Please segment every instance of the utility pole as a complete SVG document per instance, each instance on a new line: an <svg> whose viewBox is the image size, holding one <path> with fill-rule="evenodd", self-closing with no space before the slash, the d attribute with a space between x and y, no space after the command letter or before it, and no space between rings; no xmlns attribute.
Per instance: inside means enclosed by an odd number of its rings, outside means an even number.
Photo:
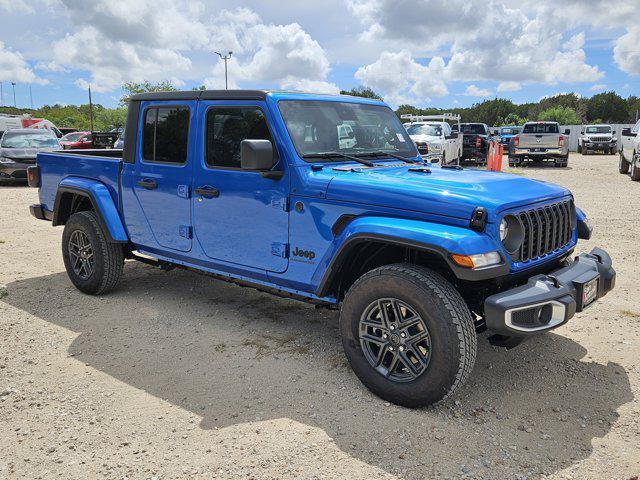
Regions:
<svg viewBox="0 0 640 480"><path fill-rule="evenodd" d="M225 70L225 89L228 89L228 84L227 65L227 61L231 58L232 54L231 50L230 52L229 50L228 55L224 55L218 52L213 52L220 56L221 59L224 60Z"/></svg>
<svg viewBox="0 0 640 480"><path fill-rule="evenodd" d="M16 82L11 82L12 88L13 86L13 91L14 107L18 108L17 107L16 98L15 90Z"/></svg>
<svg viewBox="0 0 640 480"><path fill-rule="evenodd" d="M34 106L33 102L32 87L33 86L29 85L30 103L30 107L33 111Z"/></svg>
<svg viewBox="0 0 640 480"><path fill-rule="evenodd" d="M94 129L93 107L92 102L92 100L91 89L89 85L88 89L89 101L90 121L90 129L92 133Z"/></svg>

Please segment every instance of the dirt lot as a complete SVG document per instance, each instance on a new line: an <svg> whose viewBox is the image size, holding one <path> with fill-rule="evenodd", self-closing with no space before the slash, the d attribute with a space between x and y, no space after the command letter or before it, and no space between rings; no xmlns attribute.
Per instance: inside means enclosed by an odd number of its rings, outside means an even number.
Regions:
<svg viewBox="0 0 640 480"><path fill-rule="evenodd" d="M637 261L640 210L634 206L640 185L617 173L617 160L612 156L572 156L569 169L519 168L517 173L567 185L595 225L594 239L579 246L582 251L598 244L611 252L618 274L618 288L594 307L576 317L570 324L509 351L494 348L481 338L477 363L470 382L452 399L437 408L412 411L384 403L364 389L345 363L338 334L337 314L219 282L185 271L162 272L137 263L127 263L121 288L105 298L82 295L67 280L60 254L61 229L31 218L26 207L37 200L37 191L23 187L0 187L0 286L0 333L0 478L127 478L131 479L210 478L352 478L575 478L628 479L640 473L640 363L640 306L637 302L640 268Z"/></svg>

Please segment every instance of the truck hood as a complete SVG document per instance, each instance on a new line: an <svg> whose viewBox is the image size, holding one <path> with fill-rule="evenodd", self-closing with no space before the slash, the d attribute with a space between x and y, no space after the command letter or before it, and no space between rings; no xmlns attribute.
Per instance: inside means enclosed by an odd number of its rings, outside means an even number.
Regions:
<svg viewBox="0 0 640 480"><path fill-rule="evenodd" d="M411 171L411 168L425 168L417 165L416 167L398 166L366 168L354 165L351 171L347 166L342 170L331 169L334 175L329 184L326 195L327 199L385 207L470 219L475 207L485 207L489 214L489 221L494 221L497 214L504 210L570 195L568 190L557 185L510 174L473 170L456 170L433 165L426 165L431 173Z"/></svg>
<svg viewBox="0 0 640 480"><path fill-rule="evenodd" d="M410 135L410 137L414 142L435 143L441 143L441 139L439 136L423 135Z"/></svg>

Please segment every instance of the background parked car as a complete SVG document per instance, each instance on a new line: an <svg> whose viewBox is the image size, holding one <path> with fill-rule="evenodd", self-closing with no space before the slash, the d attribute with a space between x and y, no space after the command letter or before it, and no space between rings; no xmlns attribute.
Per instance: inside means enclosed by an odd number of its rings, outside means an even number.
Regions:
<svg viewBox="0 0 640 480"><path fill-rule="evenodd" d="M0 140L0 182L18 180L26 180L28 167L35 164L37 152L52 151L60 148L59 142L54 132L44 129L35 129L27 128L25 129L13 129L5 131Z"/></svg>
<svg viewBox="0 0 640 480"><path fill-rule="evenodd" d="M502 126L498 130L494 131L494 136L499 136L499 141L503 146L505 152L508 151L510 140L515 136L522 132L522 127L518 126Z"/></svg>
<svg viewBox="0 0 640 480"><path fill-rule="evenodd" d="M631 169L631 178L634 182L640 180L640 120L631 128L626 128L622 130L621 138L622 142L622 147L620 151L619 173L624 174L628 173Z"/></svg>
<svg viewBox="0 0 640 480"><path fill-rule="evenodd" d="M611 125L587 125L581 130L578 142L578 152L584 155L588 154L591 151L602 151L606 154L615 154L617 150L617 138L614 136L616 132L612 129Z"/></svg>
<svg viewBox="0 0 640 480"><path fill-rule="evenodd" d="M64 136L60 139L60 144L63 149L89 149L93 148L92 136L91 132L74 132L68 134Z"/></svg>
<svg viewBox="0 0 640 480"><path fill-rule="evenodd" d="M539 122L526 122L521 133L514 137L510 143L508 163L510 167L519 166L525 161L538 161L549 160L553 161L555 167L567 167L569 155L568 144L568 137L571 133L567 128L562 135L560 132L560 125L556 122L552 122L543 121Z"/></svg>
<svg viewBox="0 0 640 480"><path fill-rule="evenodd" d="M492 139L488 125L483 123L461 123L460 127L463 137L462 160L473 160L478 165L486 165L489 148L489 144Z"/></svg>

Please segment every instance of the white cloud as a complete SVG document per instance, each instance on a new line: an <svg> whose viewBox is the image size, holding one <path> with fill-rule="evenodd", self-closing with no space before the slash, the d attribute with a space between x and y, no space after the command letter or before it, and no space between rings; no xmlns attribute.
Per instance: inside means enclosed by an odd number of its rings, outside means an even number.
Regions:
<svg viewBox="0 0 640 480"><path fill-rule="evenodd" d="M360 38L362 42L377 42L381 45L403 45L403 50L411 53L408 62L415 62L415 58L430 57L434 58L450 57L442 70L443 76L438 83L457 81L497 81L502 92L519 90L523 83L555 84L565 82L591 82L599 80L604 74L598 67L588 64L584 50L585 34L581 31L570 37L566 36L567 20L553 15L559 9L548 0L540 0L546 7L538 6L530 11L497 0L450 0L406 0L400 3L390 0L347 0L347 5L362 21L364 28ZM366 68L378 64L376 79L382 93L386 93L384 76L388 76L396 91L401 80L393 78L399 75L391 63L379 65L381 57Z"/></svg>
<svg viewBox="0 0 640 480"><path fill-rule="evenodd" d="M355 78L374 90L382 92L386 101L394 105L405 103L411 103L424 104L430 102L432 96L443 96L449 92L443 79L444 61L438 57L432 58L427 67L415 61L408 50L403 50L398 52L382 52L377 61L371 64L359 68L355 74Z"/></svg>
<svg viewBox="0 0 640 480"><path fill-rule="evenodd" d="M640 74L640 26L633 26L628 28L626 34L617 39L614 48L614 59L619 68L623 71L629 74L636 75ZM636 16L636 21L638 17Z"/></svg>
<svg viewBox="0 0 640 480"><path fill-rule="evenodd" d="M335 91L337 87L325 82L331 66L324 50L298 23L280 25L263 23L261 17L251 9L219 10L209 17L203 3L184 0L164 0L137 2L118 0L98 0L87 4L81 0L62 0L73 28L72 32L54 44L54 51L57 63L65 67L88 72L88 76L75 83L84 88L89 82L98 91L111 91L127 81L152 81L169 80L178 86L186 80L197 80L205 76L204 83L209 88L224 88L224 65L212 52L220 48L234 53L228 63L229 86L235 89L245 84L272 84L319 88L326 91ZM198 55L207 59L196 63L193 59Z"/></svg>
<svg viewBox="0 0 640 480"><path fill-rule="evenodd" d="M0 40L0 81L4 81L26 83L33 83L46 84L48 81L37 76L19 52L12 51L6 47L4 43Z"/></svg>
<svg viewBox="0 0 640 480"><path fill-rule="evenodd" d="M30 14L34 13L34 8L24 0L0 0L0 11L4 11L10 13L19 13Z"/></svg>
<svg viewBox="0 0 640 480"><path fill-rule="evenodd" d="M467 87L465 91L462 95L466 96L481 97L487 97L492 95L492 91L488 89L482 89L473 84L468 86Z"/></svg>
<svg viewBox="0 0 640 480"><path fill-rule="evenodd" d="M603 84L594 84L588 89L593 92L597 92L604 91L607 87L607 85Z"/></svg>
<svg viewBox="0 0 640 480"><path fill-rule="evenodd" d="M497 91L500 92L511 92L518 91L522 89L522 84L518 82L510 81L503 81L505 82L500 82L497 87Z"/></svg>

